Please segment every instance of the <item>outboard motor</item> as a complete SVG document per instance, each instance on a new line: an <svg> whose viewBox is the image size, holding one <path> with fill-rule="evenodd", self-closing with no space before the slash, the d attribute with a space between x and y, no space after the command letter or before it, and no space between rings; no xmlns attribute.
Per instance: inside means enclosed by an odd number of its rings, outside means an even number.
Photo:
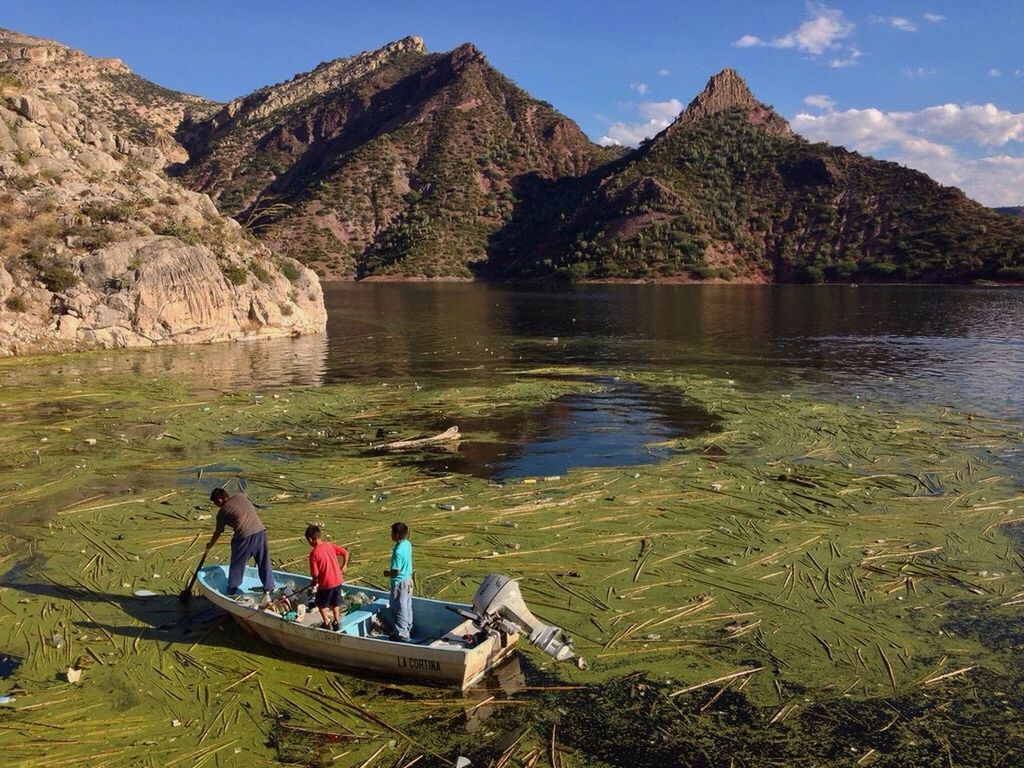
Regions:
<svg viewBox="0 0 1024 768"><path fill-rule="evenodd" d="M483 579L473 599L473 607L477 616L474 620L484 629L496 629L509 633L521 633L526 635L531 643L559 661L571 660L575 655L571 647L572 641L569 637L565 641L559 640L560 628L547 625L539 621L526 606L516 582L509 577L499 574L489 574Z"/></svg>

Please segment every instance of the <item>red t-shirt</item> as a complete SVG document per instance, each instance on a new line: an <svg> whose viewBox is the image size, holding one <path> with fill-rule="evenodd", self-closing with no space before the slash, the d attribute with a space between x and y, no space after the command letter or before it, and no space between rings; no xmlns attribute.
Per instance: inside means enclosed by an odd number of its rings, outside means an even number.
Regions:
<svg viewBox="0 0 1024 768"><path fill-rule="evenodd" d="M331 542L321 541L311 549L309 556L309 564L311 577L320 589L329 589L340 585L344 582L337 558L339 554L348 557L348 550Z"/></svg>

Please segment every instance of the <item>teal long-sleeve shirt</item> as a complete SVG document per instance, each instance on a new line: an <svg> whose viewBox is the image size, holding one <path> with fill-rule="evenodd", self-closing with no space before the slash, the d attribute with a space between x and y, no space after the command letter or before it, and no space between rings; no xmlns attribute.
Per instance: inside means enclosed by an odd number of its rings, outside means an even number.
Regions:
<svg viewBox="0 0 1024 768"><path fill-rule="evenodd" d="M391 585L395 586L411 578L413 570L412 555L412 549L411 544L408 539L404 539L395 543L392 552L390 566L392 570L397 572L397 575L391 577Z"/></svg>

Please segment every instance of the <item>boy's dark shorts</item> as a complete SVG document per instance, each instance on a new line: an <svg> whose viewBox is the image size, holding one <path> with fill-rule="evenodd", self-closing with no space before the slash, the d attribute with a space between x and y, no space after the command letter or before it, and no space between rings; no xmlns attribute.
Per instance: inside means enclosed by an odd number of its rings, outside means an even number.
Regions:
<svg viewBox="0 0 1024 768"><path fill-rule="evenodd" d="M343 586L339 585L329 589L318 588L315 597L316 606L319 608L332 608L340 606L342 587Z"/></svg>

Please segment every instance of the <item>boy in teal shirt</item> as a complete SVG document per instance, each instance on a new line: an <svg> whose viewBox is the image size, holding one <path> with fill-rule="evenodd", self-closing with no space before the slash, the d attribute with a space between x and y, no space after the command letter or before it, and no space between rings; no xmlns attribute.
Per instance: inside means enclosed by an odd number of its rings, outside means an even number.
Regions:
<svg viewBox="0 0 1024 768"><path fill-rule="evenodd" d="M413 570L411 545L408 539L408 526L401 522L395 522L391 527L391 537L394 544L391 557L390 568L384 571L384 575L390 577L390 606L394 631L391 636L392 641L409 642L413 623L412 602L412 574Z"/></svg>

